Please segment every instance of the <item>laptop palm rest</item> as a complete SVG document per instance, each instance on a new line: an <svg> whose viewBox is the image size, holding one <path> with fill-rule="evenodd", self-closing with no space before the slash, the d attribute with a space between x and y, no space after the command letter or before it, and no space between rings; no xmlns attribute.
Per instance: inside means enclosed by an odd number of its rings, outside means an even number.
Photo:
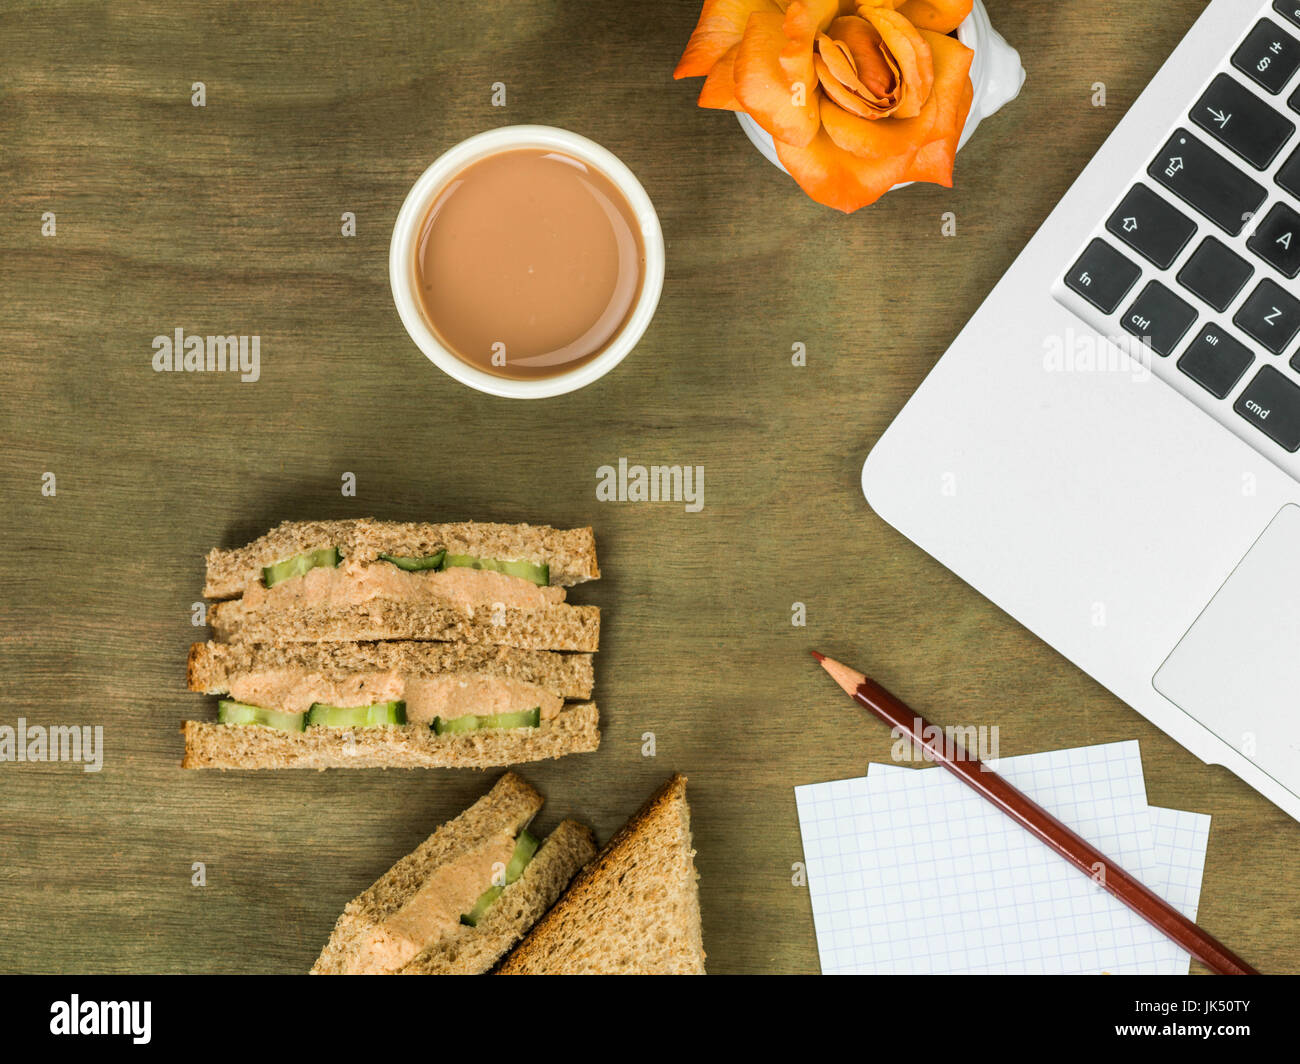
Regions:
<svg viewBox="0 0 1300 1064"><path fill-rule="evenodd" d="M1300 640L1300 506L1287 505L1275 517L1165 661L1152 681L1158 691L1292 792L1300 794Z"/></svg>

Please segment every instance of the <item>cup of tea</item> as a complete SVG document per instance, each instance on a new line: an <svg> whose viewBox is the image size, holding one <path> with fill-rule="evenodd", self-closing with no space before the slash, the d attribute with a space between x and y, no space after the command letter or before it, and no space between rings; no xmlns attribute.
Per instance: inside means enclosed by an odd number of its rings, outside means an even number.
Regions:
<svg viewBox="0 0 1300 1064"><path fill-rule="evenodd" d="M390 283L401 321L418 347L438 367L457 380L483 392L505 397L538 398L565 394L597 380L624 359L643 335L657 307L664 277L664 245L658 218L648 195L631 171L609 151L581 135L548 126L520 125L485 131L445 151L416 181L397 216L390 245Z"/></svg>

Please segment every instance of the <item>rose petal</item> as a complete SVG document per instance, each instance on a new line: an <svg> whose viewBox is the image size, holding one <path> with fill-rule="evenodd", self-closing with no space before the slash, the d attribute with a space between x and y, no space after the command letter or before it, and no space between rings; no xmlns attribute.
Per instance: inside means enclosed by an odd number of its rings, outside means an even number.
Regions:
<svg viewBox="0 0 1300 1064"><path fill-rule="evenodd" d="M817 201L847 213L874 202L902 179L912 161L913 153L877 160L860 158L838 147L824 130L820 130L808 145L800 147L778 142L776 146L779 159L806 193Z"/></svg>
<svg viewBox="0 0 1300 1064"><path fill-rule="evenodd" d="M698 99L698 106L706 108L740 111L744 109L735 95L734 61L739 45L732 46L714 65L708 75Z"/></svg>
<svg viewBox="0 0 1300 1064"><path fill-rule="evenodd" d="M930 182L950 187L958 144L974 97L969 72L974 53L951 37L923 30L931 47L936 62L936 79L931 101L935 111L933 125L926 143L920 147L909 174L909 179Z"/></svg>
<svg viewBox="0 0 1300 1064"><path fill-rule="evenodd" d="M893 91L895 74L886 61L881 51L881 37L871 24L858 16L842 16L833 21L827 31L828 36L847 47L856 67L858 78L877 98L884 98Z"/></svg>
<svg viewBox="0 0 1300 1064"><path fill-rule="evenodd" d="M790 79L782 62L782 52L790 42L783 29L784 15L772 13L757 13L750 16L735 58L734 73L737 96L744 108L774 139L798 146L807 145L816 134L819 124L818 93L810 39L806 58L807 74L797 79Z"/></svg>
<svg viewBox="0 0 1300 1064"><path fill-rule="evenodd" d="M918 28L944 34L952 32L970 15L973 4L971 0L907 0L900 5L895 4L899 12Z"/></svg>
<svg viewBox="0 0 1300 1064"><path fill-rule="evenodd" d="M957 147L973 98L973 89L968 79L957 108L958 123L956 133L933 141L918 151L907 175L907 180L936 183L945 187L951 187Z"/></svg>
<svg viewBox="0 0 1300 1064"><path fill-rule="evenodd" d="M856 93L842 82L819 54L814 60L820 86L826 98L845 111L865 119L879 118L888 113L888 108L893 104L862 94Z"/></svg>
<svg viewBox="0 0 1300 1064"><path fill-rule="evenodd" d="M740 42L750 14L757 12L780 13L781 7L772 0L705 0L698 23L674 72L674 78L705 76L727 51Z"/></svg>
<svg viewBox="0 0 1300 1064"><path fill-rule="evenodd" d="M892 58L897 64L901 82L893 115L898 118L910 118L919 115L930 94L934 79L934 67L930 48L922 34L900 13L886 9L863 6L858 13L880 33L886 58Z"/></svg>
<svg viewBox="0 0 1300 1064"><path fill-rule="evenodd" d="M917 118L900 120L891 118L868 119L860 117L840 107L831 98L824 98L821 111L822 126L829 137L840 148L862 158L877 160L903 155L909 157L933 138L933 119L937 108L928 108Z"/></svg>
<svg viewBox="0 0 1300 1064"><path fill-rule="evenodd" d="M819 83L823 91L845 109L863 117L879 117L892 109L894 102L889 96L882 97L871 91L857 76L855 64L846 45L824 34L817 36L817 51L813 59Z"/></svg>

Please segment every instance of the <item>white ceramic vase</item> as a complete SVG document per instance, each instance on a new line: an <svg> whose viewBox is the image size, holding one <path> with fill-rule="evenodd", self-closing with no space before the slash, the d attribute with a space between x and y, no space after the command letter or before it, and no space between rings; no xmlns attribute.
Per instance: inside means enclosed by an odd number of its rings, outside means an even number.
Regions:
<svg viewBox="0 0 1300 1064"><path fill-rule="evenodd" d="M982 119L991 115L1017 96L1025 79L1025 73L1019 55L993 27L982 0L974 0L971 13L957 29L957 38L974 52L970 74L973 90L972 106L959 140L958 150L967 143ZM743 130L754 145L774 166L786 172L779 160L772 136L745 112L735 112ZM902 188L912 183L906 182L893 187Z"/></svg>

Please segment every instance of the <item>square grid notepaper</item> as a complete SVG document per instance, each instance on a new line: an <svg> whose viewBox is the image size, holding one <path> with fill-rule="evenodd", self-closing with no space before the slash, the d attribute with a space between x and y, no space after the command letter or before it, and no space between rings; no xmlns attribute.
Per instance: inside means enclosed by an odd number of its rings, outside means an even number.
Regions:
<svg viewBox="0 0 1300 1064"><path fill-rule="evenodd" d="M824 973L1187 974L1190 958L1186 953L956 777L938 766L920 770L894 765L870 765L868 777L795 787L821 967ZM995 764L999 773L1193 920L1196 916L1210 822L1207 815L1147 806L1138 742L1132 741L1002 759Z"/></svg>

